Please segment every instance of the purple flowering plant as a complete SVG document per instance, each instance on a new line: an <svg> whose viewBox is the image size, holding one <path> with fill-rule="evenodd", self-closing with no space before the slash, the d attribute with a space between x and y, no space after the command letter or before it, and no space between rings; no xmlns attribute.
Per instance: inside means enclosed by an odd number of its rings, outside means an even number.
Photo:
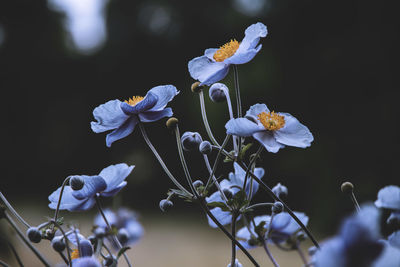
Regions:
<svg viewBox="0 0 400 267"><path fill-rule="evenodd" d="M270 246L274 246L284 251L296 251L299 256L299 266L329 267L334 266L385 266L390 267L400 266L400 187L392 185L381 189L374 204L359 206L355 197L352 184L347 182L342 185L342 191L350 196L355 205L356 212L344 220L337 235L320 243L316 239L308 227L310 218L303 212L293 211L284 200L288 193L288 188L280 183L271 188L264 177L267 172L261 164L262 153L276 153L287 146L299 148L310 147L314 137L308 128L290 114L271 111L266 104L253 104L243 115L238 75L238 66L250 62L262 49L261 39L267 35L267 26L259 22L248 27L241 42L232 40L219 48L206 49L203 56L197 57L189 61L188 68L191 77L196 80L190 90L199 97L202 120L208 137L202 137L198 132L187 131L181 135L178 118L173 117L172 107L166 107L180 92L172 85L161 85L150 89L145 96L135 96L124 101L116 99L110 100L94 108L91 128L94 133L106 133L106 146L110 147L115 141L121 142L137 128L167 176L171 181L171 187L159 204L161 211L165 212L172 208L174 199L179 199L199 205L210 227L218 229L226 236L232 247L231 255L227 255L226 266L245 266L237 260L237 250L243 252L253 266L262 266L251 253L251 249L261 247L266 253L265 261L277 267L280 261L271 253ZM53 250L60 255L60 261L69 266L117 266L123 257L126 265L133 266L125 250L138 243L144 234L144 229L134 212L122 207L116 210L102 209L101 197L112 198L127 186L127 181L135 166L124 163L107 166L98 175L72 175L67 177L55 191L48 196L49 208L54 210L54 215L38 226L29 225L13 208L1 192L2 203L0 217L6 219L45 267L54 265L32 244L48 239ZM180 162L184 173L184 179L179 179L169 169L148 136L145 125L149 123L156 123L167 117L166 127L174 133ZM226 102L229 119L225 124L226 136L222 142L215 137L208 121L204 97L206 89L211 100L216 104ZM96 206L99 212L94 220L92 231L88 236L83 235L75 225L66 224L59 214L60 209L72 212L84 212ZM193 181L189 163L185 158L185 153L200 153L208 176ZM236 111L232 105L229 87L220 82L228 75L231 66L234 70ZM389 236L382 236L379 222L383 209L390 212L385 224L393 226ZM302 242L307 239L313 244L307 256L304 252ZM218 167L224 163L233 171L222 174ZM15 225L14 216L26 229L26 235Z"/></svg>

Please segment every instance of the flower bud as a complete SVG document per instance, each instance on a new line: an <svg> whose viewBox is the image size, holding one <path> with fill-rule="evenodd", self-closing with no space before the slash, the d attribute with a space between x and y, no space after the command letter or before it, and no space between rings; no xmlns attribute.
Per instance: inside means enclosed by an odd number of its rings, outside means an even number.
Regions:
<svg viewBox="0 0 400 267"><path fill-rule="evenodd" d="M227 199L228 199L232 198L233 194L231 190L227 189L223 189L223 192Z"/></svg>
<svg viewBox="0 0 400 267"><path fill-rule="evenodd" d="M122 228L118 230L118 232L117 236L119 241L123 244L127 242L128 241L130 236L128 232L125 228Z"/></svg>
<svg viewBox="0 0 400 267"><path fill-rule="evenodd" d="M201 180L197 180L193 182L194 189L195 188L199 188L199 187L204 185L204 184Z"/></svg>
<svg viewBox="0 0 400 267"><path fill-rule="evenodd" d="M277 214L282 212L284 208L283 204L280 202L275 202L272 207L272 209L271 207L273 213Z"/></svg>
<svg viewBox="0 0 400 267"><path fill-rule="evenodd" d="M84 185L84 181L81 177L75 176L74 176L70 178L70 185L72 189L76 191L82 189Z"/></svg>
<svg viewBox="0 0 400 267"><path fill-rule="evenodd" d="M94 255L93 254L93 247L90 241L85 239L79 242L80 248L80 257L85 257Z"/></svg>
<svg viewBox="0 0 400 267"><path fill-rule="evenodd" d="M210 142L208 141L204 141L200 143L199 147L199 151L203 154L210 154L212 151L212 146Z"/></svg>
<svg viewBox="0 0 400 267"><path fill-rule="evenodd" d="M210 87L209 91L209 95L210 99L214 102L222 102L226 100L226 93L227 95L229 91L227 87L227 86L221 83L215 83Z"/></svg>
<svg viewBox="0 0 400 267"><path fill-rule="evenodd" d="M173 205L172 201L165 199L164 199L160 201L159 205L160 209L164 212L171 208Z"/></svg>
<svg viewBox="0 0 400 267"><path fill-rule="evenodd" d="M66 245L64 241L63 240L63 236L57 236L52 239L51 244L54 250L58 252L62 252L66 247Z"/></svg>
<svg viewBox="0 0 400 267"><path fill-rule="evenodd" d="M167 128L171 130L175 129L175 128L178 123L178 119L174 117L172 117L168 119L166 123Z"/></svg>
<svg viewBox="0 0 400 267"><path fill-rule="evenodd" d="M197 93L203 89L203 86L200 85L200 82L196 82L191 85L191 90L193 93Z"/></svg>
<svg viewBox="0 0 400 267"><path fill-rule="evenodd" d="M341 191L346 194L349 194L353 192L354 187L352 183L350 182L344 182L341 186Z"/></svg>
<svg viewBox="0 0 400 267"><path fill-rule="evenodd" d="M96 237L97 238L101 238L105 237L106 233L105 229L102 227L97 227L94 231L94 233Z"/></svg>
<svg viewBox="0 0 400 267"><path fill-rule="evenodd" d="M36 227L30 227L27 231L27 235L30 241L34 243L39 243L41 241L42 237L41 231Z"/></svg>
<svg viewBox="0 0 400 267"><path fill-rule="evenodd" d="M188 151L192 151L199 148L199 146L202 141L201 135L199 133L195 132L185 132L182 136L181 138L181 142L184 150Z"/></svg>
<svg viewBox="0 0 400 267"><path fill-rule="evenodd" d="M283 185L280 183L277 184L277 185L272 188L272 192L280 198L281 197L286 197L288 195L288 191L287 187Z"/></svg>

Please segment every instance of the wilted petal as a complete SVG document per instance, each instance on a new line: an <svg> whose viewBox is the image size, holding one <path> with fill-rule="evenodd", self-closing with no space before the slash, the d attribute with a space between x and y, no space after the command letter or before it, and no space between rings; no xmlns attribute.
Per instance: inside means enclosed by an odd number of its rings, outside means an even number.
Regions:
<svg viewBox="0 0 400 267"><path fill-rule="evenodd" d="M263 132L258 132L253 134L253 137L257 140L265 147L267 151L274 153L278 152L279 150L280 149L286 147L282 144L277 142L274 137L272 132L268 131L261 131Z"/></svg>
<svg viewBox="0 0 400 267"><path fill-rule="evenodd" d="M139 118L141 122L152 122L157 121L165 117L171 117L173 114L172 109L168 107L168 108L163 109L158 111L150 111L144 112L139 114Z"/></svg>
<svg viewBox="0 0 400 267"><path fill-rule="evenodd" d="M170 102L179 92L174 85L161 85L161 86L157 86L148 91L150 92L148 93L152 93L157 96L158 99L156 103L150 110L151 111L159 111L165 108L169 101Z"/></svg>
<svg viewBox="0 0 400 267"><path fill-rule="evenodd" d="M274 132L274 136L276 140L280 143L285 145L303 148L309 147L314 139L313 136L307 127L300 123L296 118L291 115L287 113L280 113L278 114L284 116L285 122L284 127Z"/></svg>
<svg viewBox="0 0 400 267"><path fill-rule="evenodd" d="M138 122L138 120L136 116L133 116L126 120L124 124L117 129L110 133L106 135L106 145L109 147L111 147L112 143L125 137L132 133L135 127Z"/></svg>
<svg viewBox="0 0 400 267"><path fill-rule="evenodd" d="M227 131L227 135L228 134L244 137L247 137L252 135L255 133L264 130L259 125L245 118L239 118L235 119L231 119L226 123L225 127Z"/></svg>
<svg viewBox="0 0 400 267"><path fill-rule="evenodd" d="M84 185L82 189L74 191L72 191L72 195L77 199L82 200L84 199L93 197L95 194L100 192L106 189L107 185L105 181L102 177L98 176L89 176L83 175L81 176L75 176L80 178L84 181Z"/></svg>
<svg viewBox="0 0 400 267"><path fill-rule="evenodd" d="M199 81L203 84L210 85L223 79L227 74L229 70L229 66L221 62L214 62L205 56L201 56L193 59L188 63L188 67L190 74L192 78Z"/></svg>
<svg viewBox="0 0 400 267"><path fill-rule="evenodd" d="M124 113L121 108L121 100L111 100L106 103L99 106L94 109L93 114L94 118L98 121L94 122L91 122L91 127L94 132L98 133L106 131L115 129L121 126L129 117L129 116Z"/></svg>

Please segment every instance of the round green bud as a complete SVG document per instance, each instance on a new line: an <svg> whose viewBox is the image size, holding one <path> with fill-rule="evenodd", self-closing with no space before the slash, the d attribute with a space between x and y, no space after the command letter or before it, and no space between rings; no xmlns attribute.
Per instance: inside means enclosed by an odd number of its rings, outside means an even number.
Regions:
<svg viewBox="0 0 400 267"><path fill-rule="evenodd" d="M166 123L167 128L172 130L176 128L174 127L176 127L178 123L178 119L174 117L172 117L168 119Z"/></svg>
<svg viewBox="0 0 400 267"><path fill-rule="evenodd" d="M196 82L191 85L191 90L193 93L197 93L201 91L203 88L204 87L200 85L200 82Z"/></svg>
<svg viewBox="0 0 400 267"><path fill-rule="evenodd" d="M353 192L354 187L352 183L350 182L344 182L341 186L341 191L346 194L349 194Z"/></svg>
<svg viewBox="0 0 400 267"><path fill-rule="evenodd" d="M204 185L204 184L201 180L197 180L193 182L193 186L196 188L200 188L199 187Z"/></svg>

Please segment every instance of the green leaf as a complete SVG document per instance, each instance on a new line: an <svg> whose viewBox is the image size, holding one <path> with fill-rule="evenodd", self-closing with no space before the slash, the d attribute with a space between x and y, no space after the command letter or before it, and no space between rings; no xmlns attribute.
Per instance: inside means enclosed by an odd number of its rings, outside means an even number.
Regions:
<svg viewBox="0 0 400 267"><path fill-rule="evenodd" d="M226 205L224 202L211 202L206 204L211 207L212 207L216 208L214 207L218 207L222 209L220 210L226 211L230 211L230 210Z"/></svg>
<svg viewBox="0 0 400 267"><path fill-rule="evenodd" d="M265 234L267 229L265 229L266 222L265 221L261 221L255 228L255 232L261 236L263 237Z"/></svg>
<svg viewBox="0 0 400 267"><path fill-rule="evenodd" d="M239 159L241 159L242 160L245 156L247 151L252 147L253 143L249 143L243 146L242 147L242 148L239 155Z"/></svg>
<svg viewBox="0 0 400 267"><path fill-rule="evenodd" d="M129 247L124 247L120 249L117 255L117 259L119 259L119 258L123 253L129 249L131 248Z"/></svg>

